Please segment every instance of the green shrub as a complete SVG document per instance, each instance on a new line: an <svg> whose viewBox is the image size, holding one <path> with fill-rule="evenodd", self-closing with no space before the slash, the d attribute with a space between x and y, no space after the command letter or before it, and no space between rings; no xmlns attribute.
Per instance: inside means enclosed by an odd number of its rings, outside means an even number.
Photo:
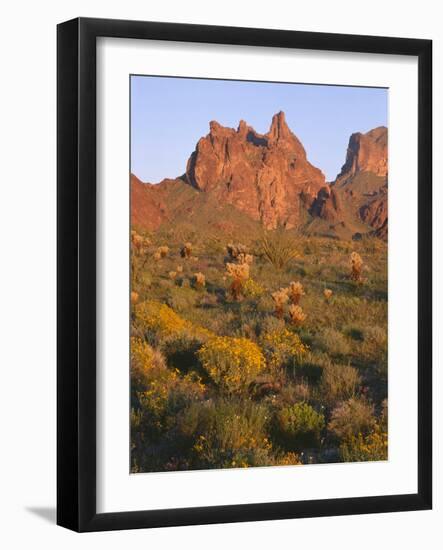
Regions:
<svg viewBox="0 0 443 550"><path fill-rule="evenodd" d="M175 287L169 290L167 300L167 304L174 310L180 312L186 312L194 306L196 302L197 298L197 294L193 289L184 287Z"/></svg>
<svg viewBox="0 0 443 550"><path fill-rule="evenodd" d="M196 403L187 408L180 417L178 423L179 432L192 443L192 468L215 468L261 466L268 465L272 461L271 446L267 436L267 426L269 415L266 407L248 400L244 401L222 399L214 402Z"/></svg>
<svg viewBox="0 0 443 550"><path fill-rule="evenodd" d="M261 253L273 266L276 270L281 270L287 266L286 265L298 256L296 239L284 227L280 227L273 231L266 231L261 240Z"/></svg>
<svg viewBox="0 0 443 550"><path fill-rule="evenodd" d="M320 443L321 437L321 433L325 425L324 415L316 411L313 407L306 403L302 402L291 406L285 407L278 411L275 418L277 435L282 441L286 448L293 450L300 450L308 448L317 447Z"/></svg>

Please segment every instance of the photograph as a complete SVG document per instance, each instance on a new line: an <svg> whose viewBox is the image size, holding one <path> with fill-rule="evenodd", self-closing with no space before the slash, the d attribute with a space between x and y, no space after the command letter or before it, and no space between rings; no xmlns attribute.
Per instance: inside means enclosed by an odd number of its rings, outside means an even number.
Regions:
<svg viewBox="0 0 443 550"><path fill-rule="evenodd" d="M388 455L388 88L130 75L130 297L130 473L387 461Z"/></svg>

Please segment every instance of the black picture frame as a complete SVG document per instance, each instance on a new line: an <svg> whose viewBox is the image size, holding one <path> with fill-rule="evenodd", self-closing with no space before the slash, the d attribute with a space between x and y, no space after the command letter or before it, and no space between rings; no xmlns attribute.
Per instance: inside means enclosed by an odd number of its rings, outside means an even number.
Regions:
<svg viewBox="0 0 443 550"><path fill-rule="evenodd" d="M425 510L432 507L432 197L432 44L430 40L334 34L150 22L79 18L59 24L57 34L58 59L57 64L57 180L58 184L57 215L57 286L57 365L57 524L78 532L295 518L402 511ZM306 49L313 50L408 55L418 57L418 358L418 489L417 494L234 505L112 513L96 513L96 502L96 252L96 41L97 37L107 37Z"/></svg>

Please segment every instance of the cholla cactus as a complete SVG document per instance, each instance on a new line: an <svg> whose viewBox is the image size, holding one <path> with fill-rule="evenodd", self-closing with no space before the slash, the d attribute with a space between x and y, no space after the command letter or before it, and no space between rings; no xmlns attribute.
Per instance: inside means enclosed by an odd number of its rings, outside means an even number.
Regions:
<svg viewBox="0 0 443 550"><path fill-rule="evenodd" d="M186 242L182 247L180 251L180 254L182 258L189 259L192 255L192 243L188 242Z"/></svg>
<svg viewBox="0 0 443 550"><path fill-rule="evenodd" d="M199 288L204 288L206 284L205 276L203 273L199 272L195 273L194 274L195 282L195 286Z"/></svg>
<svg viewBox="0 0 443 550"><path fill-rule="evenodd" d="M162 257L160 252L156 251L153 255L154 260L159 261L161 258Z"/></svg>
<svg viewBox="0 0 443 550"><path fill-rule="evenodd" d="M305 293L302 285L300 282L296 282L292 281L289 285L288 289L287 289L290 302L295 305L298 305L302 296L306 294Z"/></svg>
<svg viewBox="0 0 443 550"><path fill-rule="evenodd" d="M289 308L289 315L291 323L297 326L301 325L305 320L307 316L304 313L302 309L299 305L296 305L292 304Z"/></svg>
<svg viewBox="0 0 443 550"><path fill-rule="evenodd" d="M242 244L237 244L229 243L227 246L227 251L229 256L231 260L236 260L240 254L244 254L244 256L247 252L246 246Z"/></svg>
<svg viewBox="0 0 443 550"><path fill-rule="evenodd" d="M351 279L357 282L361 282L362 281L362 277L363 261L360 255L356 252L352 252L351 255L350 259L351 275Z"/></svg>
<svg viewBox="0 0 443 550"><path fill-rule="evenodd" d="M281 289L271 294L273 300L275 305L275 313L278 318L283 318L284 312L284 305L288 302L289 298L288 293L288 289L282 288Z"/></svg>
<svg viewBox="0 0 443 550"><path fill-rule="evenodd" d="M177 275L177 272L175 271L170 271L168 274L170 279L172 280L176 280L175 279Z"/></svg>
<svg viewBox="0 0 443 550"><path fill-rule="evenodd" d="M183 266L179 265L176 268L177 273L182 273L183 271Z"/></svg>
<svg viewBox="0 0 443 550"><path fill-rule="evenodd" d="M131 246L133 251L137 254L139 254L143 246L143 242L144 240L142 236L138 234L137 233L136 231L132 230L131 233Z"/></svg>
<svg viewBox="0 0 443 550"><path fill-rule="evenodd" d="M169 251L169 247L167 246L161 246L157 248L157 252L159 253L161 258L165 258L167 255Z"/></svg>
<svg viewBox="0 0 443 550"><path fill-rule="evenodd" d="M131 303L132 305L136 304L139 298L139 294L135 291L131 291L131 297L130 295Z"/></svg>
<svg viewBox="0 0 443 550"><path fill-rule="evenodd" d="M326 288L325 290L324 288L323 294L327 302L328 301L329 301L333 294L333 291L330 289Z"/></svg>
<svg viewBox="0 0 443 550"><path fill-rule="evenodd" d="M230 287L230 291L232 296L234 300L239 300L243 293L243 289L245 282L249 279L250 273L250 269L249 264L245 263L242 264L228 263L226 265L226 270L227 274L232 280Z"/></svg>
<svg viewBox="0 0 443 550"><path fill-rule="evenodd" d="M131 246L134 253L138 255L146 254L149 246L152 242L148 238L138 234L135 230L131 230Z"/></svg>
<svg viewBox="0 0 443 550"><path fill-rule="evenodd" d="M241 253L236 257L238 263L241 264L246 264L251 265L253 261L253 257L251 254Z"/></svg>

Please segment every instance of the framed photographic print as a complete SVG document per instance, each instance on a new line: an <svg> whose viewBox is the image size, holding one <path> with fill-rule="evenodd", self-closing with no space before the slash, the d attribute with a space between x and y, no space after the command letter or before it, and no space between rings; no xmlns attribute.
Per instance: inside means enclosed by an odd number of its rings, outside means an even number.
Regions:
<svg viewBox="0 0 443 550"><path fill-rule="evenodd" d="M431 166L432 43L426 40L81 18L58 25L58 524L77 531L89 531L429 509L432 505L432 465Z"/></svg>

